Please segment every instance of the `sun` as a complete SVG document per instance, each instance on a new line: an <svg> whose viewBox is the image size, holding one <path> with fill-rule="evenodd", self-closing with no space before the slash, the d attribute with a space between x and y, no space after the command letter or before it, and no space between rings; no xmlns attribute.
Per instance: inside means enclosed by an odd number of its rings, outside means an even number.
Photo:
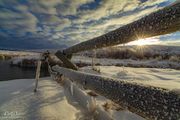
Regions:
<svg viewBox="0 0 180 120"><path fill-rule="evenodd" d="M135 45L142 46L149 45L158 44L159 43L159 39L155 38L148 38L144 39L140 39L135 41L133 41L127 44L130 45Z"/></svg>
<svg viewBox="0 0 180 120"><path fill-rule="evenodd" d="M146 45L149 44L149 41L146 41L142 39L139 40L135 41L134 40L134 44L140 46Z"/></svg>

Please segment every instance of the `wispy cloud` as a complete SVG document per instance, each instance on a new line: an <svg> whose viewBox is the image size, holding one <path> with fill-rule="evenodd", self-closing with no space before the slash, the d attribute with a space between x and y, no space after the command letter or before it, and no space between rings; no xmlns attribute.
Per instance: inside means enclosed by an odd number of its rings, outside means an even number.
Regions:
<svg viewBox="0 0 180 120"><path fill-rule="evenodd" d="M119 27L134 21L146 15L170 4L175 0L22 0L0 0L0 47L4 47L6 42L6 47L21 47L13 44L24 42L23 43L33 47L34 46L39 46L39 48L53 47L62 46L70 46L79 42L84 41L103 34L115 29ZM159 40L163 41L170 38L166 37L162 38L160 36ZM15 43L11 44L7 45L10 41ZM173 37L173 33L169 36Z"/></svg>

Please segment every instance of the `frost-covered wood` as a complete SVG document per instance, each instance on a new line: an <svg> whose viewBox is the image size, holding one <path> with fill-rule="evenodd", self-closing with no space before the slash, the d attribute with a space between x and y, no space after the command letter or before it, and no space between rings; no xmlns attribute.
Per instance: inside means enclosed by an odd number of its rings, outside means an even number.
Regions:
<svg viewBox="0 0 180 120"><path fill-rule="evenodd" d="M71 81L67 79L65 80L60 81L62 82L61 84L64 88L66 94L70 94L67 96L72 96L75 100L84 110L84 112L88 113L89 120L90 119L98 118L100 120L112 120L112 118L110 114L111 113L109 113L103 109L102 110L102 106L97 105L96 102L95 98L91 96L88 96L88 94L82 90L75 84Z"/></svg>
<svg viewBox="0 0 180 120"><path fill-rule="evenodd" d="M85 87L86 88L92 90L101 95L117 103L126 107L131 111L145 118L150 119L166 120L167 119L172 120L176 120L180 119L180 95L177 93L169 90L156 87L148 86L146 86L132 82L128 81L114 79L95 75L89 74L60 67L56 66L55 65L52 69L58 72L68 78L79 83Z"/></svg>
<svg viewBox="0 0 180 120"><path fill-rule="evenodd" d="M79 68L69 60L68 59L61 51L58 51L54 54L63 62L63 66L67 68L74 69L72 70L76 70Z"/></svg>
<svg viewBox="0 0 180 120"><path fill-rule="evenodd" d="M168 6L160 10L142 18L132 23L126 25L108 33L103 35L84 42L82 42L78 44L64 50L64 53L68 55L74 53L86 50L90 50L90 49L106 47L116 45L125 43L139 39L144 38L167 34L180 30L180 2L177 2L170 6Z"/></svg>
<svg viewBox="0 0 180 120"><path fill-rule="evenodd" d="M35 93L37 91L38 83L40 75L41 63L40 59L37 63L37 66L35 79L36 81L34 91Z"/></svg>

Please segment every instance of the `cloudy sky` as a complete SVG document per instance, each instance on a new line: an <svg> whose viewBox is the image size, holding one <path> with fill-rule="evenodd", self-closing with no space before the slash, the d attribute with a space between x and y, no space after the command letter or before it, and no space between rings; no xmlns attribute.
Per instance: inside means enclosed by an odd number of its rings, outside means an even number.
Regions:
<svg viewBox="0 0 180 120"><path fill-rule="evenodd" d="M124 25L139 19L144 16L170 4L176 0L0 0L0 48L23 49L35 49L56 48L60 48L70 46L75 44L92 38L103 34L113 30ZM151 43L174 45L180 45L180 31L175 33L163 36L159 36L149 40L153 42Z"/></svg>

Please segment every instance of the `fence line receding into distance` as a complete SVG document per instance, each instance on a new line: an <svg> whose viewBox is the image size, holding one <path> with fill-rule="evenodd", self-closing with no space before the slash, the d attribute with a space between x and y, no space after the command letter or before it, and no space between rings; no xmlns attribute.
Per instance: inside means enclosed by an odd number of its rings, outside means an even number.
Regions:
<svg viewBox="0 0 180 120"><path fill-rule="evenodd" d="M180 119L180 95L168 90L159 88L157 87L145 86L131 82L124 81L120 80L116 80L111 78L102 77L80 72L73 70L79 70L68 58L74 53L99 48L105 47L112 46L125 43L139 39L145 38L172 33L180 30L180 1L173 4L144 17L136 21L121 27L115 30L103 35L84 42L78 44L68 48L62 51L58 51L55 55L63 62L63 67L67 68L57 67L53 67L53 70L57 72L74 81L78 82L85 87L117 103L126 107L131 111L135 113L148 119L163 119L176 120Z"/></svg>

